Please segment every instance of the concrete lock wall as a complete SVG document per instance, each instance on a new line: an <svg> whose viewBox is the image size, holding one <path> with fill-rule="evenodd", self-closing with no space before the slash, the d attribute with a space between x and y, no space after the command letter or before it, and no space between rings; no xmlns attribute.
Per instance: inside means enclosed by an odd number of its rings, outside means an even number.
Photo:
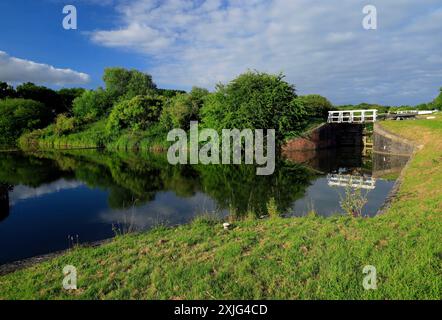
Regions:
<svg viewBox="0 0 442 320"><path fill-rule="evenodd" d="M394 134L385 130L377 122L374 127L373 140L374 143L373 150L375 153L379 153L399 155L406 155L411 156L417 146L417 145L410 141Z"/></svg>
<svg viewBox="0 0 442 320"><path fill-rule="evenodd" d="M407 164L411 156L409 155L399 155L379 153L373 152L373 170L372 174L374 178L381 178L386 175L393 174L399 174Z"/></svg>
<svg viewBox="0 0 442 320"><path fill-rule="evenodd" d="M295 138L288 141L282 148L283 153L289 153L292 151L303 151L316 150L342 146L363 146L363 135L364 125L360 124L354 124L343 123L339 124L323 124L312 130L303 137ZM377 123L375 122L373 136L373 151L379 153L401 155L412 155L417 145L412 142L389 132L384 129Z"/></svg>
<svg viewBox="0 0 442 320"><path fill-rule="evenodd" d="M340 146L363 146L363 125L359 124L352 124L345 123L341 124L323 124L312 130L303 137L295 138L288 141L286 143L282 148L283 153L289 153L292 151L299 151L316 150Z"/></svg>

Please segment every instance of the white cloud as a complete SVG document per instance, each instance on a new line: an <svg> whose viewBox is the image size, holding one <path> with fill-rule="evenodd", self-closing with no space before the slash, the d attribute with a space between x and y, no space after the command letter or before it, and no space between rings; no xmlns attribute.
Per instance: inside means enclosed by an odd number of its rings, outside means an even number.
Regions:
<svg viewBox="0 0 442 320"><path fill-rule="evenodd" d="M78 188L84 185L83 183L75 181L68 181L64 179L61 179L54 182L48 184L44 184L40 186L35 188L23 185L15 186L9 197L10 199L10 204L13 205L22 200L27 200L33 198L38 198L48 194L59 192L65 190Z"/></svg>
<svg viewBox="0 0 442 320"><path fill-rule="evenodd" d="M92 34L93 41L97 42L109 47L139 47L140 50L144 52L158 52L162 49L165 49L172 44L172 40L164 36L158 31L148 26L144 26L136 23L134 23L123 29L110 31L98 31Z"/></svg>
<svg viewBox="0 0 442 320"><path fill-rule="evenodd" d="M74 71L70 69L59 69L52 66L9 56L6 52L0 51L0 81L3 81L11 83L32 82L39 84L66 85L67 84L84 84L89 82L90 78L87 74Z"/></svg>
<svg viewBox="0 0 442 320"><path fill-rule="evenodd" d="M186 223L192 220L196 215L209 214L225 215L227 211L218 208L216 201L204 194L199 192L190 197L184 198L179 197L173 192L160 192L155 196L155 200L140 206L128 209L114 210L106 210L100 213L100 222L122 225L127 228L133 231L137 231L150 228L160 224L176 225Z"/></svg>
<svg viewBox="0 0 442 320"><path fill-rule="evenodd" d="M364 1L342 0L338 3L326 0L299 0L295 1L279 0L223 1L219 0L193 1L171 0L160 1L150 0L120 1L117 7L121 23L117 28L109 30L99 30L92 33L92 41L106 46L132 50L145 56L149 64L148 70L160 84L187 87L194 85L210 87L220 81L227 81L249 68L270 72L285 72L288 80L296 84L301 94L318 93L326 96L336 103L376 102L390 104L415 103L431 100L437 93L442 83L442 65L435 54L442 51L442 32L440 0L373 0L369 2L378 8L378 30L365 30L362 26Z"/></svg>

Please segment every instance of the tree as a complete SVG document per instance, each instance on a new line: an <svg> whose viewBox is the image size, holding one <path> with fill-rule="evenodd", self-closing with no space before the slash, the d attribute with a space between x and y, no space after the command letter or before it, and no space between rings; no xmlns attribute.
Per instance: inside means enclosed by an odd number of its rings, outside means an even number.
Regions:
<svg viewBox="0 0 442 320"><path fill-rule="evenodd" d="M7 99L0 101L0 144L8 144L15 143L15 140L24 132L44 127L49 124L49 120L52 112L42 103L37 101L22 99Z"/></svg>
<svg viewBox="0 0 442 320"><path fill-rule="evenodd" d="M209 96L209 91L203 88L193 87L190 93L180 94L174 97L167 102L163 110L161 117L161 121L165 127L169 129L176 128L189 129L190 121L200 121L200 110L203 105L205 97Z"/></svg>
<svg viewBox="0 0 442 320"><path fill-rule="evenodd" d="M307 114L302 104L296 98L295 87L285 81L283 75L273 75L264 73L248 71L226 85L221 84L217 86L215 93L209 95L206 99L201 112L204 126L218 130L235 128L240 129L250 128L251 129L275 129L277 139L281 140L297 134L306 126Z"/></svg>
<svg viewBox="0 0 442 320"><path fill-rule="evenodd" d="M53 90L43 86L38 86L32 83L28 82L21 85L17 86L16 90L18 98L21 98L31 100L38 101L44 104L47 108L51 109L53 114L53 119L57 113L63 113L63 106L62 101L57 93Z"/></svg>
<svg viewBox="0 0 442 320"><path fill-rule="evenodd" d="M96 120L100 117L104 116L111 109L112 105L112 100L109 94L103 89L100 88L96 90L89 90L84 92L81 96L74 99L72 111L75 117L81 120L86 121L91 121Z"/></svg>
<svg viewBox="0 0 442 320"><path fill-rule="evenodd" d="M86 90L82 88L65 88L61 89L57 92L61 100L62 105L61 109L63 110L62 112L70 114L71 112L72 114L73 102L74 100L82 95Z"/></svg>
<svg viewBox="0 0 442 320"><path fill-rule="evenodd" d="M106 125L107 132L110 134L116 134L122 130L128 128L134 130L145 130L153 123L158 121L159 119L164 101L162 97L156 96L137 96L129 100L125 100L115 105L111 112Z"/></svg>
<svg viewBox="0 0 442 320"><path fill-rule="evenodd" d="M333 106L328 99L320 95L312 94L313 95L300 96L298 99L304 106L309 117L316 118L326 119L328 116L328 112L332 110Z"/></svg>
<svg viewBox="0 0 442 320"><path fill-rule="evenodd" d="M153 81L151 75L134 70L129 70L122 68L106 68L104 72L103 79L106 89L114 100L129 99L139 95L149 95L154 93L157 87Z"/></svg>
<svg viewBox="0 0 442 320"><path fill-rule="evenodd" d="M442 110L442 86L440 89L440 93L438 97L436 98L435 99L432 104L434 109Z"/></svg>
<svg viewBox="0 0 442 320"><path fill-rule="evenodd" d="M5 82L0 82L0 99L11 98L15 97L16 93L13 87L8 84Z"/></svg>

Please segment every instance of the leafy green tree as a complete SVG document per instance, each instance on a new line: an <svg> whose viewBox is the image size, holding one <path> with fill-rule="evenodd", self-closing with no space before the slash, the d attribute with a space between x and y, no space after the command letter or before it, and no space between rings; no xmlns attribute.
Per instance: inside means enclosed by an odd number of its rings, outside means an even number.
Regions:
<svg viewBox="0 0 442 320"><path fill-rule="evenodd" d="M52 112L43 104L37 101L22 99L6 99L0 101L0 144L8 144L15 143L15 141L22 133L47 126Z"/></svg>
<svg viewBox="0 0 442 320"><path fill-rule="evenodd" d="M62 106L60 109L62 109L62 112L71 114L72 113L73 103L74 100L82 95L86 90L82 88L65 88L58 90L58 94L61 100Z"/></svg>
<svg viewBox="0 0 442 320"><path fill-rule="evenodd" d="M15 97L16 95L14 88L5 82L0 82L0 99L11 98Z"/></svg>
<svg viewBox="0 0 442 320"><path fill-rule="evenodd" d="M118 100L130 99L139 95L152 95L156 90L156 86L152 79L151 75L135 70L129 70L122 68L106 68L104 72L103 79L106 89L115 101Z"/></svg>
<svg viewBox="0 0 442 320"><path fill-rule="evenodd" d="M84 92L81 96L74 99L73 104L73 115L81 120L88 121L92 121L97 119L105 115L111 109L112 105L112 100L109 94L103 89L100 88L96 90L89 90Z"/></svg>
<svg viewBox="0 0 442 320"><path fill-rule="evenodd" d="M319 95L313 94L311 95L307 95L298 97L299 101L301 101L304 106L309 117L326 119L328 116L328 112L332 110L333 106L330 101L326 98Z"/></svg>
<svg viewBox="0 0 442 320"><path fill-rule="evenodd" d="M22 153L0 153L0 181L10 185L24 185L36 188L44 184L47 184L58 180L62 177L68 180L73 177L71 172L66 172L62 175L60 168L55 162L40 155L36 156L32 156Z"/></svg>
<svg viewBox="0 0 442 320"><path fill-rule="evenodd" d="M189 129L190 121L200 121L200 110L203 105L205 97L209 96L209 91L205 89L194 87L190 93L180 94L174 97L167 102L161 116L161 121L163 125L169 129L174 128L181 128L186 130Z"/></svg>
<svg viewBox="0 0 442 320"><path fill-rule="evenodd" d="M295 87L285 81L283 75L273 75L264 73L248 71L226 85L221 84L217 86L216 92L208 96L201 111L204 126L213 128L219 131L224 128L253 129L275 129L278 141L297 134L306 126L307 114L301 102L296 99Z"/></svg>
<svg viewBox="0 0 442 320"><path fill-rule="evenodd" d="M432 104L433 108L440 110L442 110L442 86L440 89L440 93L438 97L434 100Z"/></svg>
<svg viewBox="0 0 442 320"><path fill-rule="evenodd" d="M162 108L164 102L164 98L157 96L138 96L129 100L125 100L115 105L111 112L106 125L107 132L110 134L115 134L126 128L134 130L145 130L153 123L158 121Z"/></svg>
<svg viewBox="0 0 442 320"><path fill-rule="evenodd" d="M20 98L27 99L37 101L43 103L47 108L51 109L54 117L55 115L63 112L63 106L62 101L59 95L53 90L43 86L38 86L32 83L28 82L20 85L16 87L17 97Z"/></svg>

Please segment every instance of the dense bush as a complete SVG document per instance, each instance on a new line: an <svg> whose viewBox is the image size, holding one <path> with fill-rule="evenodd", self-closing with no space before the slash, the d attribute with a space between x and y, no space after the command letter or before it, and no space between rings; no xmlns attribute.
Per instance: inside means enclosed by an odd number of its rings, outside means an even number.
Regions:
<svg viewBox="0 0 442 320"><path fill-rule="evenodd" d="M277 138L280 140L297 134L306 126L307 114L301 102L297 100L294 86L287 83L282 75L273 75L250 71L241 75L237 78L226 85L221 84L217 86L216 92L208 96L201 111L204 126L219 130L226 128L275 129Z"/></svg>
<svg viewBox="0 0 442 320"><path fill-rule="evenodd" d="M81 96L86 90L82 88L64 88L57 91L57 92L60 98L62 104L60 108L61 109L63 113L67 113L70 114L72 113L73 101L77 98Z"/></svg>
<svg viewBox="0 0 442 320"><path fill-rule="evenodd" d="M76 123L76 119L72 117L69 117L64 114L61 114L57 116L54 126L54 133L59 136L66 134L71 133L75 130Z"/></svg>
<svg viewBox="0 0 442 320"><path fill-rule="evenodd" d="M5 82L0 82L0 99L11 98L15 97L16 95L15 89L11 86Z"/></svg>
<svg viewBox="0 0 442 320"><path fill-rule="evenodd" d="M208 90L200 88L194 87L190 93L180 94L174 97L167 102L161 116L161 122L164 127L168 129L176 128L189 129L190 121L200 121L200 110L203 105L205 97L209 94Z"/></svg>
<svg viewBox="0 0 442 320"><path fill-rule="evenodd" d="M0 144L4 144L15 143L15 140L24 132L43 127L47 125L52 113L43 103L37 101L22 99L6 99L4 100L0 100Z"/></svg>
<svg viewBox="0 0 442 320"><path fill-rule="evenodd" d="M74 99L73 104L73 112L74 116L82 120L87 121L91 121L96 120L101 117L105 115L111 109L112 105L112 101L110 96L107 92L100 88L94 91L92 90L85 91L81 96Z"/></svg>
<svg viewBox="0 0 442 320"><path fill-rule="evenodd" d="M111 95L113 100L125 100L130 99L139 95L150 95L155 93L156 86L152 79L151 75L140 72L136 70L127 70L123 68L106 68L104 72L103 79L105 83L106 91Z"/></svg>
<svg viewBox="0 0 442 320"><path fill-rule="evenodd" d="M164 102L164 98L157 96L138 96L129 100L125 100L115 105L107 121L106 130L110 135L115 134L126 128L134 130L145 130L153 123L158 121L162 108Z"/></svg>
<svg viewBox="0 0 442 320"><path fill-rule="evenodd" d="M297 98L301 101L304 106L309 117L316 118L322 118L326 119L328 116L328 112L332 110L333 106L329 100L319 95L312 94L312 95L301 96Z"/></svg>
<svg viewBox="0 0 442 320"><path fill-rule="evenodd" d="M32 83L28 82L18 86L17 85L16 92L18 98L28 99L40 102L44 104L48 109L52 110L53 118L55 118L55 115L64 112L63 107L63 103L59 95L53 90L43 86L38 86Z"/></svg>

